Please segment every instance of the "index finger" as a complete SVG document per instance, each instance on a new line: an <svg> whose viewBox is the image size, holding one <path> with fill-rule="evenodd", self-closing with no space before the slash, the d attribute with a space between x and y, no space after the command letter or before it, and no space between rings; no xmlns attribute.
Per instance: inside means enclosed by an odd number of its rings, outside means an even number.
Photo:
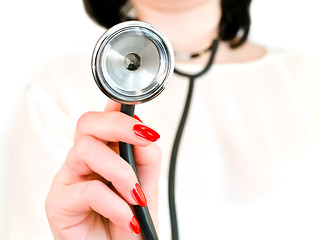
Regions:
<svg viewBox="0 0 320 240"><path fill-rule="evenodd" d="M105 107L104 112L119 111L120 111L121 107L121 104L110 99L109 99Z"/></svg>

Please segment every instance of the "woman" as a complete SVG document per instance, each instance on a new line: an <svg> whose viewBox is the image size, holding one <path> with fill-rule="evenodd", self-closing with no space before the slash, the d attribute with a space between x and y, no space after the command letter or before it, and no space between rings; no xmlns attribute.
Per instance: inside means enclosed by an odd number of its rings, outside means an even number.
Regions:
<svg viewBox="0 0 320 240"><path fill-rule="evenodd" d="M319 104L317 91L319 75L318 67L291 53L270 51L246 40L250 24L248 9L251 1L204 0L200 1L173 1L131 0L135 18L154 24L167 35L176 53L190 54L202 52L210 47L214 39L221 39L213 66L208 73L197 80L189 118L181 145L177 170L177 207L181 239L257 239L282 237L286 239L305 234L307 229L312 229L313 221L304 226L304 219L309 216L299 210L298 204L307 199L317 214L320 210L314 204L320 195L306 191L296 197L296 191L304 190L316 177L313 172L306 174L310 179L304 179L301 189L295 182L295 170L313 166L319 155L319 128L317 124ZM165 189L166 174L171 145L183 106L188 79L180 76L174 76L168 89L155 100L138 108L138 118L132 118L119 113L119 104L109 101L102 112L86 112L77 120L74 141L70 143L73 132L71 124L80 111L77 107L83 103L89 104L86 110L97 109L104 99L95 87L88 87L89 80L80 75L64 81L62 86L55 82L50 86L39 83L43 96L31 100L33 106L40 119L45 118L45 109L39 100L46 99L50 109L56 112L55 119L46 119L37 125L47 129L56 149L47 143L41 150L44 154L36 157L44 161L43 156L52 156L62 159L62 154L69 148L65 161L55 177L46 201L47 216L55 239L141 239L138 221L134 217L130 205L148 206L157 227L159 218L159 239L170 239ZM128 5L122 8L119 1L111 2L106 0L98 2L84 1L89 15L108 28L127 17L117 13L126 10ZM141 182L140 186L131 168L116 154L118 141L127 142L134 145L138 171ZM210 54L206 52L199 57L187 60L177 59L176 65L181 71L196 72L204 67ZM73 81L78 84L72 97L64 95L64 89L71 89ZM294 221L289 217L294 205L296 209ZM158 131L146 126L149 122ZM45 146L52 151L45 154ZM28 157L33 157L28 147ZM38 85L32 91L38 91ZM286 186L293 186L293 191Z"/></svg>

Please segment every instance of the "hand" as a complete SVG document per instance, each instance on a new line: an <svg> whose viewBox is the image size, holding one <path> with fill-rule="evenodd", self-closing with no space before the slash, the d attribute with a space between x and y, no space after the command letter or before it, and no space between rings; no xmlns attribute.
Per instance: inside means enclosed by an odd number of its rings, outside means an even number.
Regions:
<svg viewBox="0 0 320 240"><path fill-rule="evenodd" d="M140 127L145 125L131 117L119 112L120 105L113 102L108 103L104 112L87 112L78 121L73 148L69 152L65 162L53 180L52 186L46 200L46 209L49 222L55 239L74 239L78 240L85 239L110 239L114 240L137 239L142 239L139 233L139 226L130 207L137 204L144 205L147 199L150 212L155 224L157 219L158 184L160 165L160 150L153 142L160 136L149 128L144 132ZM118 155L118 141L133 144L137 170L143 191L140 191L138 181L131 166Z"/></svg>

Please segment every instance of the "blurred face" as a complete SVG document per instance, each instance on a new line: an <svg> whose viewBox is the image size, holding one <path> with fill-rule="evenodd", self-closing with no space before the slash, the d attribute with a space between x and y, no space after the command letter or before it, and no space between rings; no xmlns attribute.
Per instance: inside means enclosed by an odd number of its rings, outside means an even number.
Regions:
<svg viewBox="0 0 320 240"><path fill-rule="evenodd" d="M217 34L219 24L221 17L221 13L220 0L131 0L136 13L139 19L153 24L162 30L169 39L176 52L197 52L210 45Z"/></svg>

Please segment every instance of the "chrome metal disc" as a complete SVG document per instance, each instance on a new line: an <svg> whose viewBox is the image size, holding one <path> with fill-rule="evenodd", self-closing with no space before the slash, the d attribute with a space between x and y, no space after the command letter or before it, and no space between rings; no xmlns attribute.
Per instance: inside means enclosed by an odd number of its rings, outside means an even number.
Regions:
<svg viewBox="0 0 320 240"><path fill-rule="evenodd" d="M111 28L99 39L94 50L92 60L92 69L94 78L98 86L107 96L116 101L128 104L133 104L145 102L157 96L166 86L174 68L174 54L169 40L156 28L150 24L139 21L129 21L118 24Z"/></svg>

